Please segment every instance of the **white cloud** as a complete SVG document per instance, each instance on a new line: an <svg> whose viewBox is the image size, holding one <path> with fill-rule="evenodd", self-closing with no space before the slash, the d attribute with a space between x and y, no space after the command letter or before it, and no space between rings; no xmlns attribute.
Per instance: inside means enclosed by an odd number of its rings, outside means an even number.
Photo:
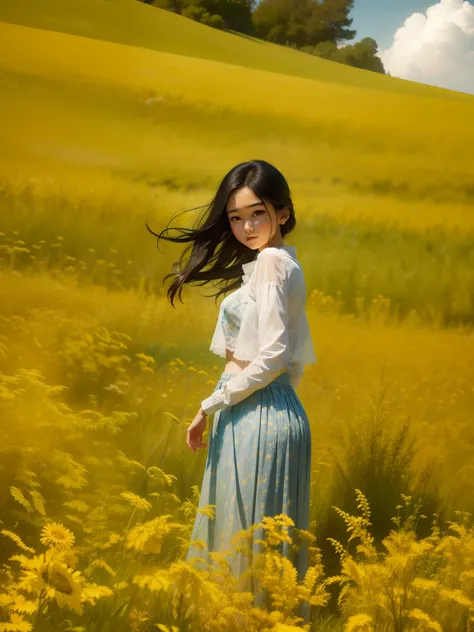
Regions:
<svg viewBox="0 0 474 632"><path fill-rule="evenodd" d="M413 13L395 33L393 43L390 48L378 50L386 71L393 76L428 84L474 94L474 5L465 0L441 0L438 3L428 8L425 15L421 13Z"/></svg>

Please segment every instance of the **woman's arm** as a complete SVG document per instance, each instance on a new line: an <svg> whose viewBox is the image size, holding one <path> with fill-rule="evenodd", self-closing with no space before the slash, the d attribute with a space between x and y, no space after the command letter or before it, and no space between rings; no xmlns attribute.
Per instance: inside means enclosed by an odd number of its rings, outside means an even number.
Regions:
<svg viewBox="0 0 474 632"><path fill-rule="evenodd" d="M221 409L234 405L268 384L287 369L289 352L288 319L289 274L283 256L276 248L265 248L258 256L254 272L255 276L255 287L258 323L259 354L242 371L223 383L222 387L201 403L201 408L208 416Z"/></svg>

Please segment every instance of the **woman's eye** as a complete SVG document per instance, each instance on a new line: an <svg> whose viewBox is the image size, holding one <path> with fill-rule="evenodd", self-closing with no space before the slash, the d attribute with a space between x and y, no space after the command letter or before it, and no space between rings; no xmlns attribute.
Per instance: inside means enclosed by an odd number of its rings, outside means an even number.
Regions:
<svg viewBox="0 0 474 632"><path fill-rule="evenodd" d="M263 210L258 210L254 212L254 214L259 213L259 214L264 213L266 212ZM232 217L230 221L232 222L235 219L241 219L237 216L233 216L235 217Z"/></svg>

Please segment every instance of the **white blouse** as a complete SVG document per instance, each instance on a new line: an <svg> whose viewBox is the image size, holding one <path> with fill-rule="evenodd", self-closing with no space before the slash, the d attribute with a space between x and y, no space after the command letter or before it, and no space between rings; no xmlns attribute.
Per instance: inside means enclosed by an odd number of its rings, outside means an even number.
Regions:
<svg viewBox="0 0 474 632"><path fill-rule="evenodd" d="M225 358L227 348L233 352L234 358L251 362L244 369L224 382L222 386L201 402L201 409L209 415L240 402L255 391L264 387L282 373L289 372L291 385L295 388L299 384L306 364L312 364L316 362L306 311L306 288L302 268L296 257L296 247L283 245L263 248L254 260L242 265L244 274L241 287L225 297L221 302L218 319L209 350Z"/></svg>

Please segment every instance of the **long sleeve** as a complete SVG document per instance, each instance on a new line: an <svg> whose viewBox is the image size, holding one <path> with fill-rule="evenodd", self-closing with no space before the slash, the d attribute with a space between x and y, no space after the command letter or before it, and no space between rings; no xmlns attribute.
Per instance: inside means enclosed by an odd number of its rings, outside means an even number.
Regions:
<svg viewBox="0 0 474 632"><path fill-rule="evenodd" d="M257 356L240 372L228 380L209 397L201 402L202 409L206 414L211 415L219 410L236 404L257 390L267 385L279 375L287 370L289 353L288 318L289 275L284 260L277 249L269 247L259 253L254 271L256 303L258 318L258 329L259 351Z"/></svg>

